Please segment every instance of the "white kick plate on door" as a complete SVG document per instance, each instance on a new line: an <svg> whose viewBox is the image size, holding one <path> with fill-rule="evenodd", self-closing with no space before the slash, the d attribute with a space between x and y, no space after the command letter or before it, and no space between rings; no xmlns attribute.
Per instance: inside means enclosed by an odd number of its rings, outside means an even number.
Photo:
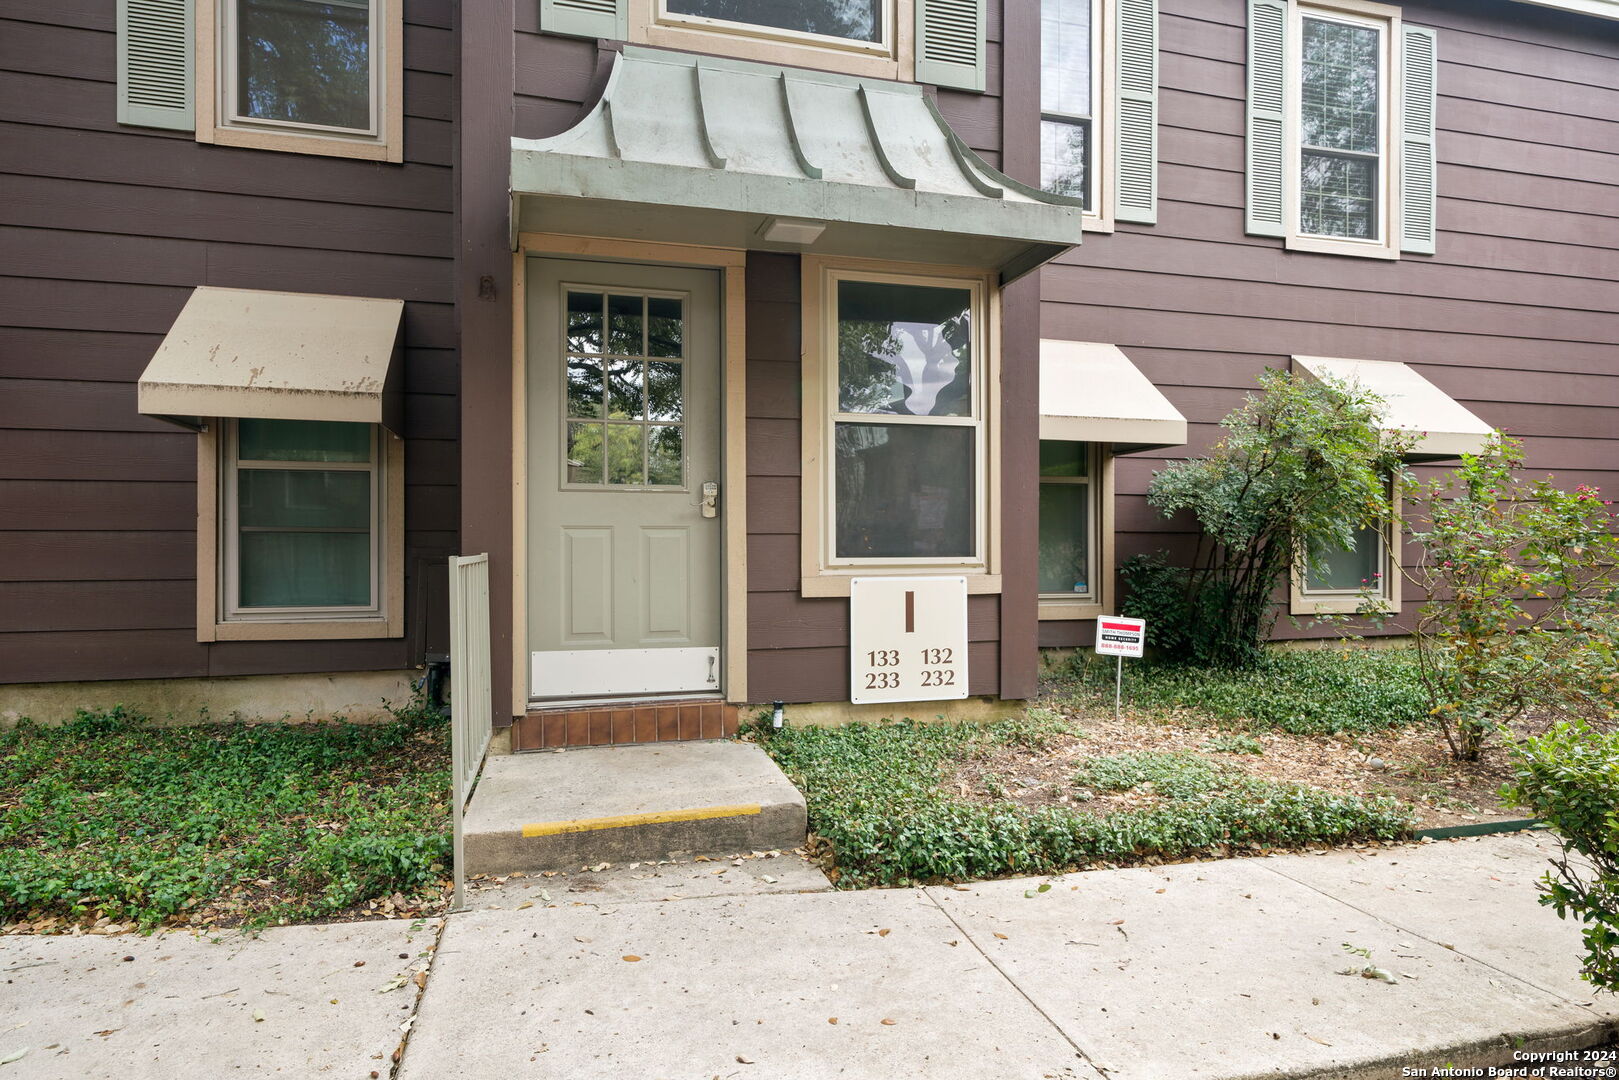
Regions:
<svg viewBox="0 0 1619 1080"><path fill-rule="evenodd" d="M604 697L658 693L718 691L718 647L700 648L666 648L623 650L574 650L531 653L531 697L538 699L574 697Z"/></svg>

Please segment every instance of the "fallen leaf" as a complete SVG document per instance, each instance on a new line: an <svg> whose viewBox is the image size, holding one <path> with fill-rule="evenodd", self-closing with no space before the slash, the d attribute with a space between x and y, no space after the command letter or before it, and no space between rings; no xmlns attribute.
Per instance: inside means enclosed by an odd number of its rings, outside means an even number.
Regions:
<svg viewBox="0 0 1619 1080"><path fill-rule="evenodd" d="M412 980L418 988L425 988L428 976L426 970L418 970L414 975Z"/></svg>
<svg viewBox="0 0 1619 1080"><path fill-rule="evenodd" d="M252 1015L252 1017L255 1023L261 1023L265 1021L265 1016L261 1010L254 1009Z"/></svg>
<svg viewBox="0 0 1619 1080"><path fill-rule="evenodd" d="M0 1065L4 1065L13 1063L19 1060L28 1053L28 1049L24 1048L9 1053L0 1058Z"/></svg>
<svg viewBox="0 0 1619 1080"><path fill-rule="evenodd" d="M751 1064L755 1063L754 1061L746 1058L741 1055L736 1055L735 1059L738 1063L745 1064Z"/></svg>
<svg viewBox="0 0 1619 1080"><path fill-rule="evenodd" d="M877 931L877 936L881 937L885 937L892 932L890 928L884 928Z"/></svg>
<svg viewBox="0 0 1619 1080"><path fill-rule="evenodd" d="M376 992L381 993L387 993L398 989L405 985L409 978L408 974L400 974L378 988Z"/></svg>
<svg viewBox="0 0 1619 1080"><path fill-rule="evenodd" d="M639 955L624 955L621 959L626 962L638 962L642 959Z"/></svg>
<svg viewBox="0 0 1619 1080"><path fill-rule="evenodd" d="M761 880L767 883L775 884L778 879L769 875L761 875Z"/></svg>
<svg viewBox="0 0 1619 1080"><path fill-rule="evenodd" d="M524 910L534 906L534 901L524 901L523 903L519 904L515 910Z"/></svg>
<svg viewBox="0 0 1619 1080"><path fill-rule="evenodd" d="M1312 1041L1324 1046L1332 1046L1333 1044L1315 1036L1304 1033L1304 1036Z"/></svg>
<svg viewBox="0 0 1619 1080"><path fill-rule="evenodd" d="M994 932L993 935L996 938L1002 940L1009 940L1009 938L1004 934L998 932Z"/></svg>
<svg viewBox="0 0 1619 1080"><path fill-rule="evenodd" d="M357 968L365 966L366 962L365 960L358 960L354 962L353 966Z"/></svg>
<svg viewBox="0 0 1619 1080"><path fill-rule="evenodd" d="M1110 925L1118 926L1123 924L1126 921L1123 919L1119 919L1111 921Z"/></svg>
<svg viewBox="0 0 1619 1080"><path fill-rule="evenodd" d="M954 940L946 942L946 944L952 947L956 947L959 946L959 940Z"/></svg>
<svg viewBox="0 0 1619 1080"><path fill-rule="evenodd" d="M838 1025L838 1017L828 1017L828 1023L832 1025Z"/></svg>
<svg viewBox="0 0 1619 1080"><path fill-rule="evenodd" d="M897 1024L896 1020L889 1018L884 1018L879 1022L885 1026L893 1026Z"/></svg>

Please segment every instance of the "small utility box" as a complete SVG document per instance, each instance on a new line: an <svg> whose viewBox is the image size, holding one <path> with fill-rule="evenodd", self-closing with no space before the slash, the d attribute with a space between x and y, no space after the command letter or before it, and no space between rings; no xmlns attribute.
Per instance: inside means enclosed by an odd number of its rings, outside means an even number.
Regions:
<svg viewBox="0 0 1619 1080"><path fill-rule="evenodd" d="M957 699L967 698L967 580L960 576L929 577L872 577L852 579L850 592L851 646L851 701L855 704Z"/></svg>

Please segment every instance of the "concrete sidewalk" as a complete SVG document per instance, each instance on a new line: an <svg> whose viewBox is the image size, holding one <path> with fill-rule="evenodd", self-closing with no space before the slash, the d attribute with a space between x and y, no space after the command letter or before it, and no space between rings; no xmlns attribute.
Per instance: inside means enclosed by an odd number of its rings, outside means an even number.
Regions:
<svg viewBox="0 0 1619 1080"><path fill-rule="evenodd" d="M475 895L479 909L452 916L440 935L434 920L291 927L215 941L185 935L0 938L0 1080L209 1080L228 1075L391 1077L393 1052L413 1022L398 1075L408 1080L479 1076L620 1080L1068 1078L1130 1080L1401 1076L1401 1067L1507 1063L1513 1051L1587 1047L1613 1037L1619 1002L1596 998L1578 978L1579 930L1537 905L1534 884L1556 844L1546 835L1521 834L1480 840L1073 874L1038 892L1039 879L940 888L831 892L815 869L786 852L735 859L630 864L595 873L516 878ZM1365 963L1342 945L1366 949L1394 984L1339 973ZM429 971L419 1000L413 975Z"/></svg>
<svg viewBox="0 0 1619 1080"><path fill-rule="evenodd" d="M1399 1076L1401 1067L1507 1063L1514 1048L1543 1050L1592 1045L1611 1036L1619 1004L1594 997L1578 978L1579 930L1536 904L1534 884L1555 844L1543 835L1521 834L1462 842L1087 873L1055 879L1049 892L1026 895L1039 881L990 882L968 887L636 901L620 891L608 902L472 912L452 918L443 938L401 1073L406 1080L483 1075L651 1080L655 1078L1125 1078ZM1370 950L1372 962L1394 974L1395 984L1338 973L1366 962L1344 952L1343 943Z"/></svg>

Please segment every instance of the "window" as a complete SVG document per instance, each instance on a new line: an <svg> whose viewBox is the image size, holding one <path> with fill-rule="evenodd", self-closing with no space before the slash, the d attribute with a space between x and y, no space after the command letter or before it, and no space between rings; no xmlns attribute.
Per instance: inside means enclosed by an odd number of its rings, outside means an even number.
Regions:
<svg viewBox="0 0 1619 1080"><path fill-rule="evenodd" d="M1097 602L1099 596L1097 571L1098 495L1100 485L1094 444L1044 440L1040 442L1039 534L1038 585L1040 595Z"/></svg>
<svg viewBox="0 0 1619 1080"><path fill-rule="evenodd" d="M1300 48L1297 181L1299 194L1297 231L1300 235L1383 243L1386 223L1388 186L1386 165L1388 21L1300 7L1298 20Z"/></svg>
<svg viewBox="0 0 1619 1080"><path fill-rule="evenodd" d="M986 278L874 272L806 260L804 311L813 313L807 331L805 375L805 461L823 462L821 473L804 478L805 592L810 595L846 595L848 575L931 567L960 569L978 591L989 591L992 499L988 414L997 370L990 357Z"/></svg>
<svg viewBox="0 0 1619 1080"><path fill-rule="evenodd" d="M736 30L847 48L868 48L885 52L890 51L894 33L892 5L889 0L658 0L661 22Z"/></svg>
<svg viewBox="0 0 1619 1080"><path fill-rule="evenodd" d="M200 7L213 24L198 31L204 52L199 70L198 136L202 141L341 156L401 161L402 8L399 0L215 0Z"/></svg>
<svg viewBox="0 0 1619 1080"><path fill-rule="evenodd" d="M199 565L199 604L203 639L396 636L402 632L402 442L375 424L245 418L222 421L204 437L204 480L215 494L201 508L207 543L200 543Z"/></svg>
<svg viewBox="0 0 1619 1080"><path fill-rule="evenodd" d="M912 81L917 0L618 0L627 17L628 41L660 47L899 81ZM570 32L557 17L564 9L553 3L547 28Z"/></svg>
<svg viewBox="0 0 1619 1080"><path fill-rule="evenodd" d="M1400 577L1394 556L1398 549L1400 506L1398 498L1393 498L1391 518L1388 522L1359 528L1354 534L1352 547L1330 552L1312 564L1295 566L1291 609L1293 614L1355 613L1368 603L1388 609L1397 609L1400 602Z"/></svg>
<svg viewBox="0 0 1619 1080"><path fill-rule="evenodd" d="M1094 214L1101 204L1100 187L1102 169L1096 152L1102 140L1099 108L1102 97L1102 0L1041 0L1041 131L1040 136L1041 186L1048 191L1084 200L1086 210Z"/></svg>

